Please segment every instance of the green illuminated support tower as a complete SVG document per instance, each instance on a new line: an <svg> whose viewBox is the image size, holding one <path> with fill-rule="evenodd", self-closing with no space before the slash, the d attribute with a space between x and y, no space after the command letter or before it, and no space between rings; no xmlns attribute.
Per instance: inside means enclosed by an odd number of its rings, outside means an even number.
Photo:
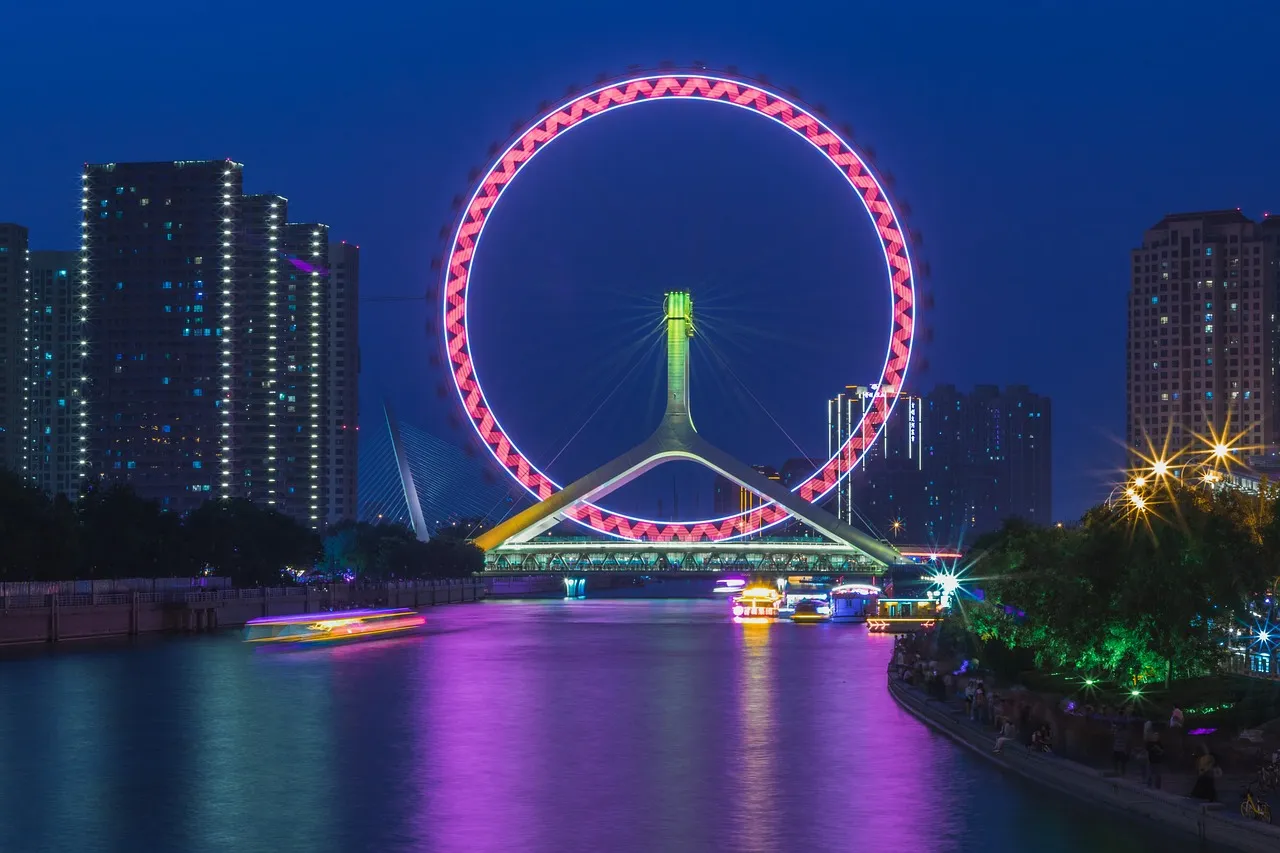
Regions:
<svg viewBox="0 0 1280 853"><path fill-rule="evenodd" d="M580 502L595 502L658 465L683 459L703 465L764 499L778 504L793 516L833 542L854 548L886 564L898 562L899 556L893 548L860 532L819 507L806 501L705 441L694 429L689 402L689 342L694 334L692 297L687 291L672 291L665 295L664 312L667 330L667 390L664 417L654 433L642 443L476 538L475 544L486 551L511 543L527 542L564 520L566 511Z"/></svg>

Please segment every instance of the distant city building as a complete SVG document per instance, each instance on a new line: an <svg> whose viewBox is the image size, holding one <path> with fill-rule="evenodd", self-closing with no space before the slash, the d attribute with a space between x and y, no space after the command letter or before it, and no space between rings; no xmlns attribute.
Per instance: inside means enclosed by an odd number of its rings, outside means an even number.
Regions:
<svg viewBox="0 0 1280 853"><path fill-rule="evenodd" d="M753 492L739 485L727 477L717 475L714 480L713 511L716 517L723 517L751 510L766 502ZM769 479L782 482L782 474L770 465L753 465L752 468Z"/></svg>
<svg viewBox="0 0 1280 853"><path fill-rule="evenodd" d="M80 481L73 405L82 368L78 354L78 275L79 253L75 251L34 251L30 253L29 366L26 403L28 426L26 462L27 476L46 493L76 497Z"/></svg>
<svg viewBox="0 0 1280 853"><path fill-rule="evenodd" d="M330 521L331 378L327 373L331 326L328 229L324 225L288 223L287 199L277 195L243 195L243 165L227 160L87 165L84 174L82 270L79 287L88 311L84 326L89 397L75 413L86 452L83 461L89 484L123 481L173 511L184 512L212 497L244 497L270 505L318 529ZM344 341L355 338L355 327L344 329ZM344 414L354 428L356 413Z"/></svg>
<svg viewBox="0 0 1280 853"><path fill-rule="evenodd" d="M28 230L23 226L11 223L0 223L0 465L21 474L25 472L25 453L28 433L25 412L25 403L29 358L28 340L29 330L29 261Z"/></svg>
<svg viewBox="0 0 1280 853"><path fill-rule="evenodd" d="M881 527L902 515L904 505L910 504L918 491L919 472L922 466L924 433L921 427L921 398L878 387L852 385L828 401L828 455L834 455L850 436L879 396L896 395L894 411L878 438L861 457L854 470L837 486L831 509L845 522L862 527ZM870 464L877 473L874 479L861 474Z"/></svg>
<svg viewBox="0 0 1280 853"><path fill-rule="evenodd" d="M1236 210L1171 214L1146 230L1141 245L1131 251L1132 276L1128 302L1127 391L1126 442L1131 451L1148 452L1148 440L1158 450L1167 445L1171 456L1195 447L1199 436L1230 432L1232 436L1242 434L1241 444L1257 447L1277 445L1280 410L1275 371L1280 339L1274 332L1275 295L1280 284L1280 219L1271 216L1258 223Z"/></svg>
<svg viewBox="0 0 1280 853"><path fill-rule="evenodd" d="M328 409L326 419L328 460L324 466L328 474L327 522L333 524L357 518L358 508L359 389L360 358L359 337L359 246L345 242L331 244L329 253L328 324L325 376L327 383L325 399Z"/></svg>
<svg viewBox="0 0 1280 853"><path fill-rule="evenodd" d="M902 395L876 443L869 449L832 502L844 519L884 538L906 542L948 544L971 541L973 536L999 527L1006 518L1017 516L1038 524L1051 524L1051 413L1049 400L1023 386L977 386L970 394L942 384L923 397ZM871 387L851 386L828 402L828 425L840 414L841 433L829 427L832 443L849 433L879 390Z"/></svg>

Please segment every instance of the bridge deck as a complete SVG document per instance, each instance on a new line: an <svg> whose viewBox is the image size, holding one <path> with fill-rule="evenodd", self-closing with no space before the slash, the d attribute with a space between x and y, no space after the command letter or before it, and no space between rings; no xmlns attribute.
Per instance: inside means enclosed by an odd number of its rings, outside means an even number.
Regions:
<svg viewBox="0 0 1280 853"><path fill-rule="evenodd" d="M777 573L881 573L891 565L873 558L860 549L815 538L765 538L724 542L635 542L626 540L581 538L540 538L520 543L507 543L485 553L486 574L519 574L579 572L612 572L616 573L657 572L721 573L726 572ZM913 562L904 557L902 564Z"/></svg>

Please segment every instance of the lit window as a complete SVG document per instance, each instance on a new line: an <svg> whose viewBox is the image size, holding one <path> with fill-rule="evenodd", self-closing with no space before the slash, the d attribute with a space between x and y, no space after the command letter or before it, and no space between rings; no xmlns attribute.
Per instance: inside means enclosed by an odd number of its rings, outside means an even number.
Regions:
<svg viewBox="0 0 1280 853"><path fill-rule="evenodd" d="M1211 391L1206 391L1205 394L1205 400L1209 400L1213 399L1213 392Z"/></svg>
<svg viewBox="0 0 1280 853"><path fill-rule="evenodd" d="M1158 304L1159 300L1159 296L1152 296L1151 299L1151 304Z"/></svg>
<svg viewBox="0 0 1280 853"><path fill-rule="evenodd" d="M1213 314L1211 313L1206 313L1205 316L1205 322L1212 322L1213 320Z"/></svg>
<svg viewBox="0 0 1280 853"><path fill-rule="evenodd" d="M1160 317L1160 325L1167 325L1169 322L1169 317L1166 315Z"/></svg>
<svg viewBox="0 0 1280 853"><path fill-rule="evenodd" d="M1206 247L1205 250L1205 255L1208 256L1212 256L1213 252L1213 248L1211 247Z"/></svg>
<svg viewBox="0 0 1280 853"><path fill-rule="evenodd" d="M1206 324L1204 328L1204 334L1213 334L1213 324Z"/></svg>
<svg viewBox="0 0 1280 853"><path fill-rule="evenodd" d="M192 462L193 469L202 469L202 461L197 460Z"/></svg>

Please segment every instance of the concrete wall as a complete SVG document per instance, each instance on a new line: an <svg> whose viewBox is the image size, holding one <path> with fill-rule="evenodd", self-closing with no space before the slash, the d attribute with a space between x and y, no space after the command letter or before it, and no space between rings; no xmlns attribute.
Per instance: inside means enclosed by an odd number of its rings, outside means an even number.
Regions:
<svg viewBox="0 0 1280 853"><path fill-rule="evenodd" d="M483 580L464 580L405 582L363 587L297 588L240 590L228 589L201 592L125 593L90 595L0 596L0 645L123 636L160 631L202 631L241 626L248 620L264 616L291 615L357 607L422 607L482 600L486 594Z"/></svg>

